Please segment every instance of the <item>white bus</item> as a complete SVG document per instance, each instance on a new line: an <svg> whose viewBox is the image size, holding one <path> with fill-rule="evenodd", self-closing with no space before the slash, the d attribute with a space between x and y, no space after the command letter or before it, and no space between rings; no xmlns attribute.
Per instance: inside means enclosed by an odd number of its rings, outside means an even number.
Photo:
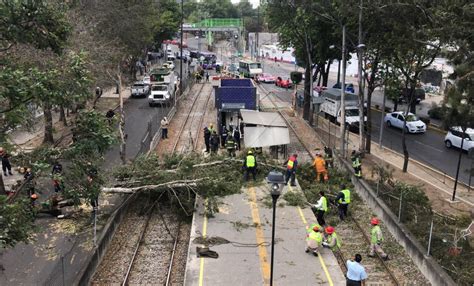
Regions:
<svg viewBox="0 0 474 286"><path fill-rule="evenodd" d="M243 75L243 77L250 78L254 78L259 74L263 73L263 71L261 63L247 60L241 60L239 63L239 74Z"/></svg>

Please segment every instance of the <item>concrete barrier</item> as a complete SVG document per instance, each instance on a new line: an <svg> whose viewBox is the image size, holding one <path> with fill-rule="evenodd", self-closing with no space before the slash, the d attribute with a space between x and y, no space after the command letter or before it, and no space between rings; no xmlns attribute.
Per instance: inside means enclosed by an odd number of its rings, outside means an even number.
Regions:
<svg viewBox="0 0 474 286"><path fill-rule="evenodd" d="M355 191L357 192L376 215L383 220L384 224L396 240L405 250L424 276L429 280L432 285L457 285L453 280L433 258L424 254L426 254L426 250L403 224L399 224L397 217L383 201L376 196L376 192L372 188L365 180L356 178L354 175L351 175L351 180L354 185ZM352 167L348 162L341 160L339 156L336 155L336 159L339 161L339 165L352 173Z"/></svg>
<svg viewBox="0 0 474 286"><path fill-rule="evenodd" d="M136 192L127 198L112 214L104 227L97 240L97 246L94 251L93 255L89 257L83 268L79 273L74 281L73 285L90 285L90 282L95 272L97 267L101 262L106 252L108 246L114 235L116 229L120 224L130 204L136 198Z"/></svg>

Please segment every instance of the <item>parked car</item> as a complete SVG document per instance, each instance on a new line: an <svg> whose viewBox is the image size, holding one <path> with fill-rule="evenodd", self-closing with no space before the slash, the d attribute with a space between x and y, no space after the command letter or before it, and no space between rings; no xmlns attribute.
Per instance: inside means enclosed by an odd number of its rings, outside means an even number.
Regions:
<svg viewBox="0 0 474 286"><path fill-rule="evenodd" d="M275 80L275 85L283 88L291 88L292 86L292 84L290 80L288 79L285 80L280 77L277 77L276 82Z"/></svg>
<svg viewBox="0 0 474 286"><path fill-rule="evenodd" d="M142 82L147 85L150 86L151 84L151 77L147 75L146 74L143 78Z"/></svg>
<svg viewBox="0 0 474 286"><path fill-rule="evenodd" d="M168 104L171 102L172 95L173 93L170 85L163 84L159 84L157 85L152 85L151 90L151 92L148 98L149 106L151 107L155 105L159 105Z"/></svg>
<svg viewBox="0 0 474 286"><path fill-rule="evenodd" d="M270 83L275 83L276 79L276 77L270 74L266 73L262 73L257 76L257 82Z"/></svg>
<svg viewBox="0 0 474 286"><path fill-rule="evenodd" d="M176 58L174 54L172 53L168 53L167 55L167 59L168 61L172 61L176 60Z"/></svg>
<svg viewBox="0 0 474 286"><path fill-rule="evenodd" d="M448 132L444 139L445 145L448 148L456 147L457 148L461 148L461 138L463 138L463 133L461 128L459 127L451 127ZM463 150L464 150L468 151L469 149L474 148L474 129L470 128L467 128L466 133L464 136Z"/></svg>
<svg viewBox="0 0 474 286"><path fill-rule="evenodd" d="M174 70L175 66L173 61L167 61L164 65L166 64L167 66L170 70Z"/></svg>
<svg viewBox="0 0 474 286"><path fill-rule="evenodd" d="M412 113L408 113L405 120L405 114L401 111L396 111L398 112L393 112L386 115L384 119L388 127L392 127L392 126L397 128L402 129L406 119L405 131L408 133L422 133L426 132L426 124L423 122Z"/></svg>
<svg viewBox="0 0 474 286"><path fill-rule="evenodd" d="M131 96L134 97L143 97L147 96L150 92L150 86L142 81L138 81L134 83L131 88Z"/></svg>

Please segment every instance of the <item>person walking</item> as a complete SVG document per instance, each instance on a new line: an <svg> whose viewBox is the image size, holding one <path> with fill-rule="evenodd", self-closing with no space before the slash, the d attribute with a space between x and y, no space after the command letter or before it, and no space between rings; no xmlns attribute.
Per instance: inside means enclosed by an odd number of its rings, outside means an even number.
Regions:
<svg viewBox="0 0 474 286"><path fill-rule="evenodd" d="M287 161L285 163L287 168L286 171L285 181L285 185L287 185L291 177L291 186L296 186L295 180L295 176L298 164L298 160L297 159L298 155L297 154L293 154L293 155L289 157Z"/></svg>
<svg viewBox="0 0 474 286"><path fill-rule="evenodd" d="M389 259L388 255L384 252L381 246L382 243L384 239L383 236L380 226L379 227L380 222L377 218L373 218L372 217L371 222L372 227L370 232L371 236L371 241L370 248L369 257L375 257L375 252L379 253L380 257L385 260Z"/></svg>
<svg viewBox="0 0 474 286"><path fill-rule="evenodd" d="M368 277L368 276L365 269L360 263L362 260L362 256L359 254L355 254L355 256L351 259L346 262L347 269L346 278L346 286L356 286L365 285L365 281Z"/></svg>
<svg viewBox="0 0 474 286"><path fill-rule="evenodd" d="M362 176L361 169L361 163L360 154L353 150L351 154L352 168L353 166L354 171L354 175L359 178L363 177Z"/></svg>
<svg viewBox="0 0 474 286"><path fill-rule="evenodd" d="M325 234L326 234L323 242L322 243L323 247L325 247L329 248L333 251L339 251L342 245L341 241L337 235L334 228L335 227L329 226L325 228Z"/></svg>
<svg viewBox="0 0 474 286"><path fill-rule="evenodd" d="M314 206L317 212L317 219L318 223L322 226L326 226L324 216L328 209L328 202L326 197L324 191L319 191L320 197L318 201Z"/></svg>
<svg viewBox="0 0 474 286"><path fill-rule="evenodd" d="M328 179L328 177L325 160L322 157L320 152L319 151L316 153L316 157L313 163L316 173L316 180L317 182L321 182L321 177L325 183Z"/></svg>
<svg viewBox="0 0 474 286"><path fill-rule="evenodd" d="M310 253L311 252L315 257L319 256L318 252L323 240L323 236L320 231L322 229L320 226L316 225L307 233L306 240L306 247L305 251L306 253Z"/></svg>
<svg viewBox="0 0 474 286"><path fill-rule="evenodd" d="M237 150L239 150L240 152L241 146L241 142L240 133L238 129L239 128L235 128L233 132L233 136L235 141L237 145Z"/></svg>
<svg viewBox="0 0 474 286"><path fill-rule="evenodd" d="M232 135L228 135L227 138L227 140L225 144L227 150L229 155L231 158L236 156L235 150L236 150L237 145Z"/></svg>
<svg viewBox="0 0 474 286"><path fill-rule="evenodd" d="M167 139L168 137L168 130L169 122L166 116L161 120L162 135L162 139Z"/></svg>
<svg viewBox="0 0 474 286"><path fill-rule="evenodd" d="M339 217L342 222L346 216L347 218L348 209L349 203L350 205L351 199L350 201L351 194L350 190L347 188L345 184L341 184L340 187L341 191L337 194L336 201L338 205L338 209Z"/></svg>
<svg viewBox="0 0 474 286"><path fill-rule="evenodd" d="M209 127L204 127L204 137L206 149L206 151L204 152L209 153L210 151L210 143L211 133L209 129L207 128Z"/></svg>
<svg viewBox="0 0 474 286"><path fill-rule="evenodd" d="M256 159L251 150L249 150L245 159L243 163L243 167L245 170L244 177L244 181L248 181L249 174L252 174L254 182L255 180L256 182L256 173L257 163Z"/></svg>
<svg viewBox="0 0 474 286"><path fill-rule="evenodd" d="M209 72L206 71L205 78L206 76L206 82L209 82Z"/></svg>
<svg viewBox="0 0 474 286"><path fill-rule="evenodd" d="M214 130L213 129L210 140L211 154L217 154L219 146L219 137L216 131Z"/></svg>
<svg viewBox="0 0 474 286"><path fill-rule="evenodd" d="M11 169L12 169L9 158L10 158L10 155L5 151L3 147L0 147L0 155L2 163L2 168L4 176L13 175Z"/></svg>

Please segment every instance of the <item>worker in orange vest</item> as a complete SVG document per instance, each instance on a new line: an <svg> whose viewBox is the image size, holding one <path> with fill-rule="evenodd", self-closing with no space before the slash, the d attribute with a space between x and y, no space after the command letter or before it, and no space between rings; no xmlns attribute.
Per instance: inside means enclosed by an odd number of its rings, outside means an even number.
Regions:
<svg viewBox="0 0 474 286"><path fill-rule="evenodd" d="M291 186L296 186L295 181L295 177L296 171L298 164L297 158L298 156L297 154L293 154L293 155L289 157L285 164L286 164L287 169L285 179L286 177L286 185L287 185L291 177Z"/></svg>
<svg viewBox="0 0 474 286"><path fill-rule="evenodd" d="M314 167L316 171L316 181L319 182L321 181L321 175L325 183L328 179L328 175L326 167L326 163L322 156L320 152L319 151L316 153L316 157L313 163Z"/></svg>

